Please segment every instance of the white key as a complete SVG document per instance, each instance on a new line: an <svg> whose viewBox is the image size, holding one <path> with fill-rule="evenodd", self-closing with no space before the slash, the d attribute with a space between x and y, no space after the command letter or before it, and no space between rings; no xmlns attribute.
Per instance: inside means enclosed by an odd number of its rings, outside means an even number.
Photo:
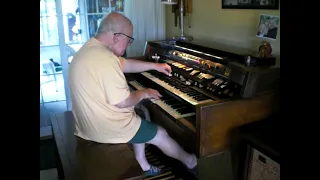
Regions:
<svg viewBox="0 0 320 180"><path fill-rule="evenodd" d="M164 110L176 119L187 117L195 115L195 114L196 113L192 112L186 114L182 114L177 111L168 105L163 102L165 101L159 100L155 100L154 103L161 107Z"/></svg>
<svg viewBox="0 0 320 180"><path fill-rule="evenodd" d="M161 99L155 100L157 99L149 99L155 104L156 104L169 114L176 119L187 117L195 115L194 111L186 114L182 114L177 111L165 103ZM130 84L138 90L142 90L145 89L139 82L135 81L130 81L129 84Z"/></svg>
<svg viewBox="0 0 320 180"><path fill-rule="evenodd" d="M129 84L130 84L138 90L142 90L145 89L141 84L136 81L130 81Z"/></svg>

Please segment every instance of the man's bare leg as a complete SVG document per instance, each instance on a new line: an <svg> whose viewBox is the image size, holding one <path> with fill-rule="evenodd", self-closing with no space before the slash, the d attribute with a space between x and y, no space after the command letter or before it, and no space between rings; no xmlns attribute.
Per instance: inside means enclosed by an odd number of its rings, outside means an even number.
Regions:
<svg viewBox="0 0 320 180"><path fill-rule="evenodd" d="M197 159L195 155L194 154L190 154L184 151L179 144L170 137L167 133L165 129L160 126L158 126L158 130L156 135L153 139L148 142L146 142L156 146L166 155L181 161L183 163L190 169L194 168L197 164Z"/></svg>
<svg viewBox="0 0 320 180"><path fill-rule="evenodd" d="M134 149L135 157L138 162L140 165L143 171L145 171L149 170L151 166L148 162L146 158L145 151L145 143L141 143L137 144L132 144Z"/></svg>

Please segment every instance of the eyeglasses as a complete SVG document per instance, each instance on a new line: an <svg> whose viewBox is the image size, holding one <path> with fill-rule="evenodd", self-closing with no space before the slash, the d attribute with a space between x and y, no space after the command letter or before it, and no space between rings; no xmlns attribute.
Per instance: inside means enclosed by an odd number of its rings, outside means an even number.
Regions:
<svg viewBox="0 0 320 180"><path fill-rule="evenodd" d="M123 33L114 33L114 35L123 35L129 38L129 43L131 44L134 40L134 38L127 35Z"/></svg>

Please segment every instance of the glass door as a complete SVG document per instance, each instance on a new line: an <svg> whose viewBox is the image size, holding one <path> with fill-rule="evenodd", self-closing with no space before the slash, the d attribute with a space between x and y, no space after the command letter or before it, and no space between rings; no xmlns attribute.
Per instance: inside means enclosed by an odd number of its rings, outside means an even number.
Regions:
<svg viewBox="0 0 320 180"><path fill-rule="evenodd" d="M100 23L105 16L110 12L115 11L123 13L124 7L123 0L56 0L61 2L62 6L63 24L63 30L64 34L60 36L65 37L65 40L60 43L65 42L65 45L60 45L61 51L65 53L61 53L61 57L62 61L66 95L67 109L71 110L72 105L69 93L69 89L67 85L68 77L68 69L74 55L82 46L89 38L94 37Z"/></svg>
<svg viewBox="0 0 320 180"><path fill-rule="evenodd" d="M66 110L65 82L64 81L61 54L60 39L62 38L59 33L59 18L58 14L59 4L54 1L56 0L41 0L40 3L40 127L46 126L50 126L49 116L50 112L62 112Z"/></svg>
<svg viewBox="0 0 320 180"><path fill-rule="evenodd" d="M68 85L68 69L74 55L88 39L94 36L102 18L110 12L115 11L123 13L124 5L122 0L40 0L40 105L47 107L52 104L60 103L59 108L66 110L71 110L71 102Z"/></svg>

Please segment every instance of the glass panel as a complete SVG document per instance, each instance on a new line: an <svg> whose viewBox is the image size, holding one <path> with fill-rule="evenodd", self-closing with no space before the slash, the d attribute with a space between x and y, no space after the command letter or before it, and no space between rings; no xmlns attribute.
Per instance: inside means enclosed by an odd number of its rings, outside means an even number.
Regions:
<svg viewBox="0 0 320 180"><path fill-rule="evenodd" d="M41 16L40 19L40 45L47 46L54 45L58 45L59 41L58 31L57 24L57 17L55 16Z"/></svg>
<svg viewBox="0 0 320 180"><path fill-rule="evenodd" d="M57 66L53 65L52 61L48 60L42 60L40 63L42 68L40 68L42 72L40 72L40 103L44 103L58 101L62 101L66 100L65 93L64 85L64 81L62 73L62 68Z"/></svg>
<svg viewBox="0 0 320 180"><path fill-rule="evenodd" d="M62 0L62 10L64 17L63 15L64 28L65 40L67 44L72 43L78 43L82 41L80 24L79 19L79 12L80 12L78 0Z"/></svg>
<svg viewBox="0 0 320 180"><path fill-rule="evenodd" d="M124 0L86 0L86 6L87 12L85 12L89 14L96 13L104 13L112 11L123 12L124 10Z"/></svg>
<svg viewBox="0 0 320 180"><path fill-rule="evenodd" d="M109 4L109 0L86 0L86 2L87 12L85 13L99 13L108 12L109 10L110 5Z"/></svg>
<svg viewBox="0 0 320 180"><path fill-rule="evenodd" d="M40 16L55 16L56 14L56 7L55 0L40 0Z"/></svg>
<svg viewBox="0 0 320 180"><path fill-rule="evenodd" d="M101 22L103 18L106 14L104 15L100 14L102 15L89 15L87 16L88 22L88 30L89 38L93 37L93 35L94 37L96 33L100 23L101 23Z"/></svg>
<svg viewBox="0 0 320 180"><path fill-rule="evenodd" d="M101 11L102 13L106 13L110 11L109 7L110 9L110 4L109 0L102 0L102 4L101 8L102 6Z"/></svg>
<svg viewBox="0 0 320 180"><path fill-rule="evenodd" d="M122 0L111 0L111 11L122 12L124 11L124 1Z"/></svg>
<svg viewBox="0 0 320 180"><path fill-rule="evenodd" d="M41 0L40 3L40 103L44 103L58 101L62 101L66 99L65 96L64 82L62 74L60 55L59 38L57 23L56 9L55 0Z"/></svg>
<svg viewBox="0 0 320 180"><path fill-rule="evenodd" d="M64 16L64 28L65 38L66 44L80 43L84 41L85 41L86 37L83 37L83 32L81 24L85 23L83 22L81 23L79 14L75 14L69 13L68 15Z"/></svg>
<svg viewBox="0 0 320 180"><path fill-rule="evenodd" d="M46 46L51 45L58 45L58 40L59 42L57 23L56 10L55 1L53 0L41 0L40 3L40 45Z"/></svg>
<svg viewBox="0 0 320 180"><path fill-rule="evenodd" d="M62 73L62 69L60 57L60 47L56 45L54 46L40 46L40 103L44 103L57 101L61 101L66 100L65 93L64 85L64 81Z"/></svg>

